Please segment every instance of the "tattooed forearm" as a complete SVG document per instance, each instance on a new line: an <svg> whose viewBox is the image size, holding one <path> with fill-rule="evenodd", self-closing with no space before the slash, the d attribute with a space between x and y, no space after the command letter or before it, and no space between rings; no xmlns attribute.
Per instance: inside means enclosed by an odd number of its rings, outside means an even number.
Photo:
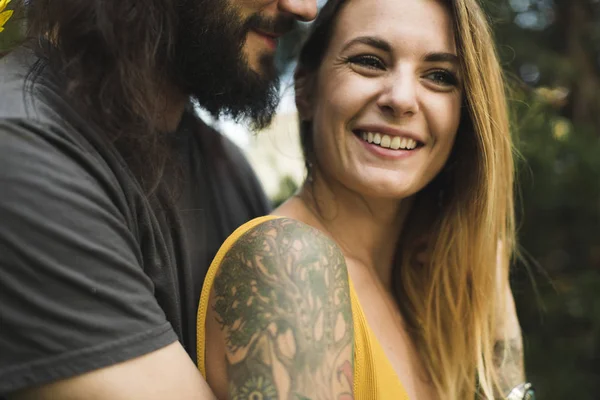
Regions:
<svg viewBox="0 0 600 400"><path fill-rule="evenodd" d="M502 398L508 394L512 388L525 381L525 376L523 356L523 349L521 336L506 340L501 340L497 341L494 347L494 359L498 374L500 387Z"/></svg>
<svg viewBox="0 0 600 400"><path fill-rule="evenodd" d="M214 284L214 310L225 339L227 369L230 399L258 400L279 399L310 400L352 399L353 343L353 329L347 271L344 258L336 244L314 229L293 220L277 219L261 224L240 238L223 260Z"/></svg>

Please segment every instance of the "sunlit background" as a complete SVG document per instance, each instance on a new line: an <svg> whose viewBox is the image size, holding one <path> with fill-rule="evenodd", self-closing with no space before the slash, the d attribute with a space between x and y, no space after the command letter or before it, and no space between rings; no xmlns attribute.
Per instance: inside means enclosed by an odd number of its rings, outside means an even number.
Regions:
<svg viewBox="0 0 600 400"><path fill-rule="evenodd" d="M538 399L561 399L600 400L600 0L482 0L493 26L499 51L511 89L509 93L518 161L519 181L518 218L522 260L515 263L512 279L518 311L524 334L528 377L538 387ZM303 179L304 169L297 136L297 125L291 76L294 65L288 61L302 32L282 44L286 53L281 61L285 71L282 81L283 100L273 126L266 131L252 135L244 127L225 120L211 121L246 152L270 197L277 203L292 195ZM12 20L0 36L0 52L19 35L20 25Z"/></svg>

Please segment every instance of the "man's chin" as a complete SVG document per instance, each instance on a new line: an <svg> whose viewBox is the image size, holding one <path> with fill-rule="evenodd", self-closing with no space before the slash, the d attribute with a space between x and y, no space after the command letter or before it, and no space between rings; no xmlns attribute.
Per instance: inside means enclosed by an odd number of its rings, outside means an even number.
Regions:
<svg viewBox="0 0 600 400"><path fill-rule="evenodd" d="M276 50L267 48L256 38L252 37L248 37L242 49L243 59L247 69L257 74L261 79L270 79L272 75L272 72L275 68L275 54Z"/></svg>
<svg viewBox="0 0 600 400"><path fill-rule="evenodd" d="M259 25L257 21L249 20L245 27L240 16L225 6L225 2L218 0L207 0L213 5L215 13L202 14L199 5L196 19L194 13L182 12L179 37L176 47L173 68L173 80L206 110L215 116L224 116L247 123L254 128L260 129L268 125L277 107L279 96L279 82L275 59L275 47L251 34L252 24ZM202 3L195 0L183 0L192 6ZM214 56L210 59L206 58L207 53ZM220 15L212 19L211 15Z"/></svg>
<svg viewBox="0 0 600 400"><path fill-rule="evenodd" d="M273 80L278 74L275 65L274 54L264 53L256 57L252 61L247 63L248 72L249 71L256 75L257 78L262 80L269 81Z"/></svg>
<svg viewBox="0 0 600 400"><path fill-rule="evenodd" d="M231 93L227 95L211 96L211 99L207 98L207 93L201 90L192 93L191 97L198 102L198 104L211 114L215 119L226 118L244 125L254 132L260 131L266 128L270 125L278 107L280 98L277 90L273 87L265 91L264 88L255 87L254 90L247 88L242 88L239 92Z"/></svg>

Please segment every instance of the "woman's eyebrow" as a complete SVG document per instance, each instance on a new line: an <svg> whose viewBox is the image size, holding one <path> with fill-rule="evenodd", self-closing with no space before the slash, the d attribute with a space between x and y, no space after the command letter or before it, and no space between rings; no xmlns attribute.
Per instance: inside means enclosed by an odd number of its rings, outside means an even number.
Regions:
<svg viewBox="0 0 600 400"><path fill-rule="evenodd" d="M378 37L372 36L361 36L355 38L351 40L344 46L342 51L346 50L352 46L359 43L367 45L381 50L387 52L391 52L391 47L389 43L382 39Z"/></svg>
<svg viewBox="0 0 600 400"><path fill-rule="evenodd" d="M452 53L444 52L432 52L426 54L423 59L427 62L447 62L455 65L459 65L459 59L457 55Z"/></svg>

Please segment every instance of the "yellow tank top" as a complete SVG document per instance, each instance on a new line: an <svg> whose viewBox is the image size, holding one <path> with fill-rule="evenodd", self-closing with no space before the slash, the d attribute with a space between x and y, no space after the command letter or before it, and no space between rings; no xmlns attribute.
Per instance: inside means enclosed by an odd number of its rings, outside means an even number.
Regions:
<svg viewBox="0 0 600 400"><path fill-rule="evenodd" d="M391 364L385 355L381 346L367 323L364 313L358 299L351 281L349 282L354 331L354 345L355 349L354 356L354 399L359 400L409 400L407 395ZM266 221L280 217L274 216L266 216L257 218L241 226L224 242L213 261L207 273L201 294L197 316L197 365L202 374L206 379L205 350L205 324L209 298L215 276L224 257L229 250L242 235L256 226Z"/></svg>

